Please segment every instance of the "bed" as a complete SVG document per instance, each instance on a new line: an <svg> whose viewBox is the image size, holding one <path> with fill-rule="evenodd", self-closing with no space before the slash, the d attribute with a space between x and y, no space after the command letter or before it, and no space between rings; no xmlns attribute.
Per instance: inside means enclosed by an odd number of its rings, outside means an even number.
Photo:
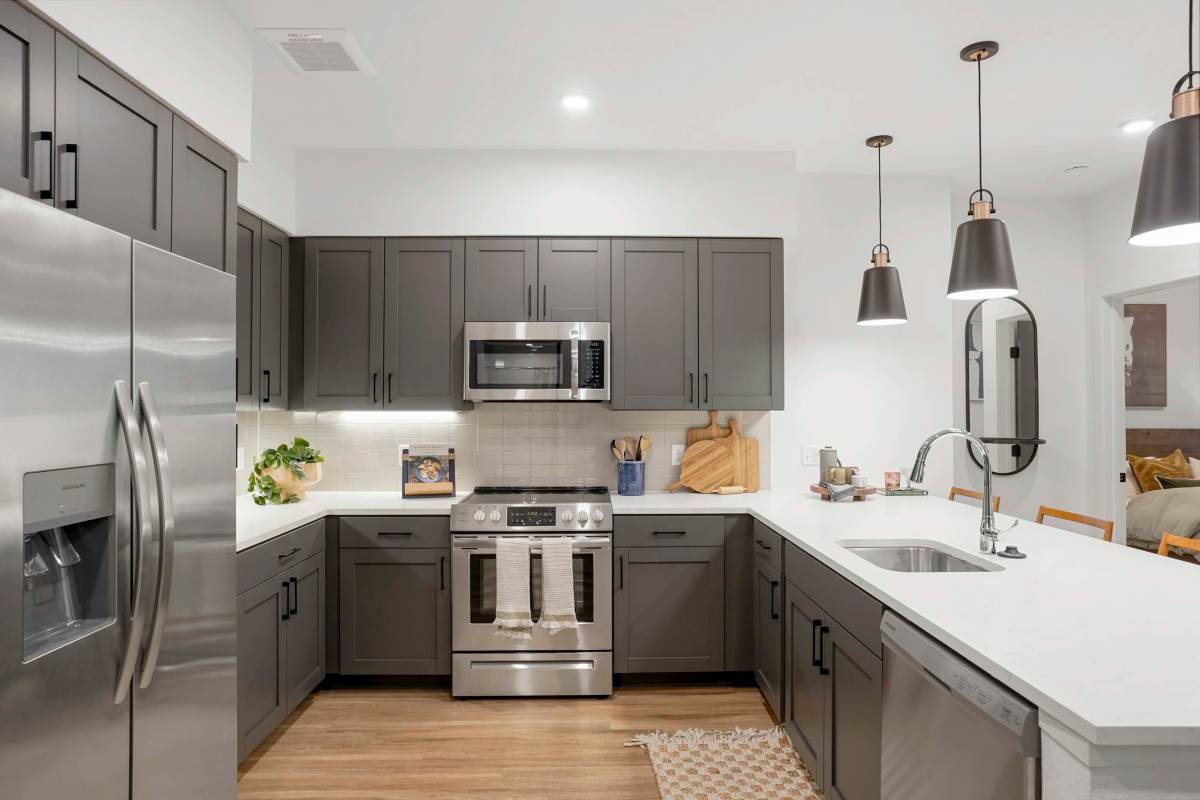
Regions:
<svg viewBox="0 0 1200 800"><path fill-rule="evenodd" d="M1190 538L1200 538L1200 487L1185 487L1136 493L1132 488L1126 504L1126 538L1129 545L1145 549L1156 549L1162 533L1167 532ZM1196 463L1200 461L1200 428L1183 429L1175 428L1167 429L1131 428L1126 430L1126 452L1140 456L1164 457L1179 449L1191 460L1194 477L1200 478ZM1128 474L1127 480L1137 482L1132 474Z"/></svg>

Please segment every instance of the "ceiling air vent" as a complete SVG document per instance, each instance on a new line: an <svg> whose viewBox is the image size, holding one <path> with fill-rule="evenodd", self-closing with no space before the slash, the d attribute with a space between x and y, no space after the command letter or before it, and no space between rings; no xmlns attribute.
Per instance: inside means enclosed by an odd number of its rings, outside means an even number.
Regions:
<svg viewBox="0 0 1200 800"><path fill-rule="evenodd" d="M302 72L358 72L374 74L375 70L349 31L345 29L304 29L260 28L258 32L274 45L292 67Z"/></svg>

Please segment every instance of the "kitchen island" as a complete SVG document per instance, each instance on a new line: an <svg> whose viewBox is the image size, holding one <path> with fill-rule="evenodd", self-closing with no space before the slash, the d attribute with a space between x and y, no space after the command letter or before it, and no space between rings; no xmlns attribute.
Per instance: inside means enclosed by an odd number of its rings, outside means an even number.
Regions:
<svg viewBox="0 0 1200 800"><path fill-rule="evenodd" d="M977 554L979 512L938 498L874 498L862 503L825 503L808 494L763 492L752 495L653 494L611 498L616 515L667 514L750 515L1038 707L1042 739L1043 798L1200 798L1200 694L1187 690L1194 665L1200 662L1200 620L1191 612L1200 598L1200 571L1194 566L1023 520L1001 538L1001 545L1016 544L1029 558L1015 561ZM283 507L257 508L246 497L238 500L238 545L239 551L327 515L449 514L451 498L406 500L393 493L313 492L305 502ZM929 541L995 562L1002 570L964 573L903 573L886 570L843 548L841 541L871 539L916 539Z"/></svg>

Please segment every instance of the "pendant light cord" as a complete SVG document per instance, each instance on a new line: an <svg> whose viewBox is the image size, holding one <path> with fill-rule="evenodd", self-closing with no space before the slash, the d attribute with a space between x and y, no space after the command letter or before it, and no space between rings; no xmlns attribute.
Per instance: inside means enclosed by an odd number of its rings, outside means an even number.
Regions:
<svg viewBox="0 0 1200 800"><path fill-rule="evenodd" d="M882 190L881 165L881 158L882 146L877 146L877 187L878 209L878 226L879 236L878 243L882 245Z"/></svg>
<svg viewBox="0 0 1200 800"><path fill-rule="evenodd" d="M1188 0L1188 68L1189 72L1188 79L1188 83L1189 89L1194 88L1195 62L1194 63L1195 50L1194 39L1196 28L1194 21L1195 10L1192 0Z"/></svg>
<svg viewBox="0 0 1200 800"><path fill-rule="evenodd" d="M977 70L977 118L978 140L978 164L979 190L982 198L983 188L982 165L982 74L981 67L983 58L976 58Z"/></svg>

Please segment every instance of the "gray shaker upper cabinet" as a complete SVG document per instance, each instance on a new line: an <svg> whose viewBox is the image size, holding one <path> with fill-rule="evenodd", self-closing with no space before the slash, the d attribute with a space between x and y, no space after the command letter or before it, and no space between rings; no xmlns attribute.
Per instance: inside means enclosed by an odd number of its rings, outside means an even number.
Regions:
<svg viewBox="0 0 1200 800"><path fill-rule="evenodd" d="M783 261L782 242L777 239L700 239L699 250L700 377L698 387L700 407L754 410L782 409L784 405L783 366Z"/></svg>
<svg viewBox="0 0 1200 800"><path fill-rule="evenodd" d="M587 322L611 320L610 264L610 242L606 239L565 238L561 239L539 239L538 274L537 318L544 321Z"/></svg>
<svg viewBox="0 0 1200 800"><path fill-rule="evenodd" d="M56 38L55 95L56 139L55 144L56 202L58 207L162 249L171 248L171 186L173 114L166 107L59 33Z"/></svg>
<svg viewBox="0 0 1200 800"><path fill-rule="evenodd" d="M239 208L235 230L236 318L236 391L238 408L253 409L258 407L259 395L255 378L255 334L256 274L261 258L262 223L257 217Z"/></svg>
<svg viewBox="0 0 1200 800"><path fill-rule="evenodd" d="M53 197L52 169L54 144L54 31L29 11L13 1L0 2L0 188L26 196L48 201Z"/></svg>
<svg viewBox="0 0 1200 800"><path fill-rule="evenodd" d="M689 409L698 407L699 390L697 241L693 239L614 239L612 243L612 407L628 409Z"/></svg>
<svg viewBox="0 0 1200 800"><path fill-rule="evenodd" d="M289 396L289 344L290 246L287 234L264 221L262 225L261 244L255 271L254 300L254 367L260 399L260 407L265 409L284 410L288 408Z"/></svg>
<svg viewBox="0 0 1200 800"><path fill-rule="evenodd" d="M305 259L304 382L305 408L312 410L350 410L382 408L384 395L382 383L384 339L384 240L380 238L307 238Z"/></svg>
<svg viewBox="0 0 1200 800"><path fill-rule="evenodd" d="M385 292L385 375L383 382L384 407L391 409L458 409L463 407L464 243L463 239L387 239L386 244Z"/></svg>
<svg viewBox="0 0 1200 800"><path fill-rule="evenodd" d="M223 271L232 272L236 257L234 229L237 210L237 160L235 156L179 117L175 117L173 125L171 248L175 253Z"/></svg>
<svg viewBox="0 0 1200 800"><path fill-rule="evenodd" d="M466 300L465 319L469 321L532 321L538 319L539 305L534 293L538 291L538 265L537 240L521 238L468 238L466 242Z"/></svg>

